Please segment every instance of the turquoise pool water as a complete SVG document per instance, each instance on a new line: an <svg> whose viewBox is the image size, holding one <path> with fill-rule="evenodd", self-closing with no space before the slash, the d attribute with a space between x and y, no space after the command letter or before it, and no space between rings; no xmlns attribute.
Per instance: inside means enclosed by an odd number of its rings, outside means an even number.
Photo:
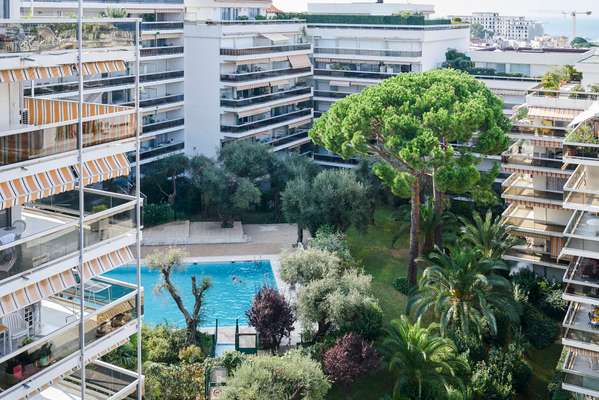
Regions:
<svg viewBox="0 0 599 400"><path fill-rule="evenodd" d="M210 277L212 285L205 295L204 304L202 313L203 317L202 326L213 326L217 318L220 326L233 325L238 317L240 324L247 324L245 313L250 306L255 293L265 285L277 288L273 272L269 261L240 261L233 262L185 264L176 269L172 276L172 280L178 289L188 310L192 310L194 301L191 291L191 276L196 276L199 283L204 276ZM172 325L183 326L184 322L182 315L167 291L157 292L154 288L160 278L160 272L142 266L142 284L145 290L144 311L144 321L149 324L157 324L163 322L167 322ZM107 273L105 276L126 282L135 283L136 279L135 266L123 266Z"/></svg>

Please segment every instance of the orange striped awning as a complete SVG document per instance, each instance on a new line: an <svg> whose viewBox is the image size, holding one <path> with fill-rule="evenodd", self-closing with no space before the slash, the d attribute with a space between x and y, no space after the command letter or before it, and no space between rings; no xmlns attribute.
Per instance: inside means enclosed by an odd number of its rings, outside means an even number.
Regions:
<svg viewBox="0 0 599 400"><path fill-rule="evenodd" d="M0 297L0 317L22 309L41 300L56 294L68 288L76 285L75 277L72 270L67 270L15 291L15 292Z"/></svg>
<svg viewBox="0 0 599 400"><path fill-rule="evenodd" d="M124 247L122 248L84 263L83 268L83 272L84 282L120 266L133 262L135 258L129 247Z"/></svg>
<svg viewBox="0 0 599 400"><path fill-rule="evenodd" d="M130 165L125 155L123 153L87 161L84 163L83 178L83 184L88 185L121 176L129 176ZM74 169L79 177L79 164L74 165Z"/></svg>
<svg viewBox="0 0 599 400"><path fill-rule="evenodd" d="M123 72L127 70L127 67L125 62L121 60L112 60L114 61L91 62L87 62L82 64L83 72L84 75L94 75L113 72ZM75 70L79 69L76 63L74 66Z"/></svg>
<svg viewBox="0 0 599 400"><path fill-rule="evenodd" d="M4 83L6 82L29 81L44 79L64 77L76 74L78 69L78 64L64 64L60 65L47 67L35 67L19 68L0 70L0 82ZM122 72L127 70L126 63L122 60L113 60L111 61L87 62L83 64L83 71L84 75L94 75L112 72Z"/></svg>
<svg viewBox="0 0 599 400"><path fill-rule="evenodd" d="M12 82L56 78L69 76L74 74L73 67L72 65L58 65L60 66L44 67L38 67L22 68L3 70L0 71L0 83Z"/></svg>
<svg viewBox="0 0 599 400"><path fill-rule="evenodd" d="M34 125L39 125L69 121L78 119L78 101L61 100L24 97L24 103L25 107L28 111L28 123ZM82 110L83 118L87 118L107 114L131 110L130 107L119 106L94 103L82 103Z"/></svg>
<svg viewBox="0 0 599 400"><path fill-rule="evenodd" d="M534 117L547 119L569 121L573 119L582 112L582 110L572 109L559 108L543 107L528 107L528 117Z"/></svg>
<svg viewBox="0 0 599 400"><path fill-rule="evenodd" d="M23 204L56 194L72 190L74 189L75 177L70 167L63 167L3 182L0 182L0 209L4 209Z"/></svg>

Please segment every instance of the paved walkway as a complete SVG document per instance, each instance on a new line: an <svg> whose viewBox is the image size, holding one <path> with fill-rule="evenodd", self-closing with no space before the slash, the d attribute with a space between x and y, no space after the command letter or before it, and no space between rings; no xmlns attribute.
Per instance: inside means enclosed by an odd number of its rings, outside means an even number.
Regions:
<svg viewBox="0 0 599 400"><path fill-rule="evenodd" d="M237 221L232 228L222 228L220 222L201 222L177 221L145 229L143 233L143 245L173 245L196 244L217 244L244 243L248 242L248 238L244 233L244 229L241 222Z"/></svg>

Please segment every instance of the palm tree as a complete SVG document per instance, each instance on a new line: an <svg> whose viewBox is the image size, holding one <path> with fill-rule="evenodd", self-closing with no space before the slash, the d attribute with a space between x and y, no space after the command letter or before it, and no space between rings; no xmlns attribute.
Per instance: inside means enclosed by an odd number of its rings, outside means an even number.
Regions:
<svg viewBox="0 0 599 400"><path fill-rule="evenodd" d="M428 258L432 265L424 271L419 283L419 288L415 295L410 298L407 306L419 317L431 310L440 323L441 332L444 336L449 326L458 326L465 334L469 334L473 326L480 337L483 327L488 324L492 335L497 334L496 312L501 311L512 320L517 320L519 313L513 297L511 284L508 279L495 272L507 270L507 266L499 260L482 258L478 251L470 248L456 248L449 254L436 248Z"/></svg>
<svg viewBox="0 0 599 400"><path fill-rule="evenodd" d="M421 327L420 319L414 324L403 314L400 319L391 321L387 336L383 343L383 350L389 360L389 370L398 374L397 380L394 387L394 397L408 394L409 398L422 399L438 390L447 391L452 386L462 387L463 383L458 375L461 372L467 372L469 367L466 361L458 356L455 346L450 339L436 336L433 332L437 324L432 324L426 328ZM403 390L411 393L399 393Z"/></svg>
<svg viewBox="0 0 599 400"><path fill-rule="evenodd" d="M478 212L473 213L473 223L462 217L459 218L463 225L461 229L462 236L462 240L467 244L478 250L484 258L491 259L501 259L505 252L521 242L521 239L511 235L512 227L505 225L501 220L501 215L494 218L490 209L485 215L484 220Z"/></svg>

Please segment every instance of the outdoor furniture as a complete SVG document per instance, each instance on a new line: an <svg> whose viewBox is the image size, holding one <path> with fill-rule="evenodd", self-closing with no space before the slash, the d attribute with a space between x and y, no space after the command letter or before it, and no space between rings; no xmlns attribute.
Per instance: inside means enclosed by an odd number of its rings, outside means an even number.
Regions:
<svg viewBox="0 0 599 400"><path fill-rule="evenodd" d="M7 326L9 334L9 350L11 353L13 349L12 346L13 341L29 337L29 326L27 322L19 312L14 312L9 314L3 318L3 323Z"/></svg>

